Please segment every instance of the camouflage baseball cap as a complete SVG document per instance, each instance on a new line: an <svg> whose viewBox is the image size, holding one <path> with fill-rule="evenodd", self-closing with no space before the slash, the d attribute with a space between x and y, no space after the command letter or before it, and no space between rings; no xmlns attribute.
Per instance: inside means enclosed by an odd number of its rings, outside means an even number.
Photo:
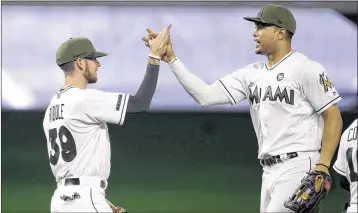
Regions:
<svg viewBox="0 0 358 213"><path fill-rule="evenodd" d="M258 23L268 24L273 25L284 28L291 32L293 34L295 33L296 27L296 21L292 13L286 8L280 5L269 4L261 8L260 12L258 13L256 17L244 17L244 19L250 21Z"/></svg>
<svg viewBox="0 0 358 213"><path fill-rule="evenodd" d="M91 41L87 38L81 37L77 37L79 38L71 38L62 44L58 49L56 53L56 62L59 66L60 65L67 63L72 62L78 59L78 58L93 59L109 55L106 53L96 51Z"/></svg>

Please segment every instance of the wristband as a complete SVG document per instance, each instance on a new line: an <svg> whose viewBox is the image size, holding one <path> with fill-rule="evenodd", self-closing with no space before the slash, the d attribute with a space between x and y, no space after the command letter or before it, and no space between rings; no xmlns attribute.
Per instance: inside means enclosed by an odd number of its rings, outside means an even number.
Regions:
<svg viewBox="0 0 358 213"><path fill-rule="evenodd" d="M170 64L168 65L172 65L178 58L176 57L167 63Z"/></svg>
<svg viewBox="0 0 358 213"><path fill-rule="evenodd" d="M159 60L160 60L162 59L158 56L154 56L156 55L149 54L149 57L152 58Z"/></svg>
<svg viewBox="0 0 358 213"><path fill-rule="evenodd" d="M321 163L317 163L316 166L319 165L326 167L328 170L329 168L330 167L326 165Z"/></svg>

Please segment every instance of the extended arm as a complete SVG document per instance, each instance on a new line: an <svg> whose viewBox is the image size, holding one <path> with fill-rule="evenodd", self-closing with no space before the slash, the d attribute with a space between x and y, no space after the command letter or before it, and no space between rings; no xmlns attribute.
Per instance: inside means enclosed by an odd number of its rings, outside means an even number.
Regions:
<svg viewBox="0 0 358 213"><path fill-rule="evenodd" d="M150 58L148 61L147 69L143 80L137 92L133 97L132 94L129 98L127 108L127 112L130 113L144 112L149 110L150 105L156 89L158 78L159 69L160 65L159 66L160 61L156 59Z"/></svg>
<svg viewBox="0 0 358 213"><path fill-rule="evenodd" d="M157 39L150 42L150 53L150 57L148 60L147 70L144 78L139 89L135 95L129 97L127 108L127 113L131 113L144 112L148 110L155 91L158 79L158 75L160 60L164 54L168 44L169 34L169 29L172 27L169 25L163 29L159 35L157 35Z"/></svg>
<svg viewBox="0 0 358 213"><path fill-rule="evenodd" d="M173 72L176 77L185 90L191 95L196 102L202 106L208 106L222 104L230 103L229 99L222 89L220 83L216 82L210 85L206 83L198 77L190 72L178 58L174 58L169 64L169 65Z"/></svg>
<svg viewBox="0 0 358 213"><path fill-rule="evenodd" d="M174 74L180 83L183 87L193 98L196 102L202 106L209 106L229 103L234 104L244 99L246 96L244 91L245 89L243 77L243 69L234 73L230 74L219 80L210 85L206 83L198 77L190 72L184 65L176 56L173 50L171 40L169 39L165 52L161 59L168 63ZM145 43L146 46L150 47L151 40L152 38L157 39L158 34L153 32L151 29L147 29L148 33L149 33L147 37L143 37L142 39Z"/></svg>

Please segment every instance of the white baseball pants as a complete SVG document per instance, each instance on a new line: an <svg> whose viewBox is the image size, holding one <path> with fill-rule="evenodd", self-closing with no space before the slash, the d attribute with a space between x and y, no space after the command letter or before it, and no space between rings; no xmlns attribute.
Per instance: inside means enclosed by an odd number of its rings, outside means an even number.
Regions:
<svg viewBox="0 0 358 213"><path fill-rule="evenodd" d="M65 186L63 181L58 183L58 187L55 191L52 197L51 202L51 213L70 213L74 212L99 213L111 213L113 212L108 203L105 194L105 188L100 188L100 179L96 178L80 178L81 184L79 185L69 185Z"/></svg>
<svg viewBox="0 0 358 213"><path fill-rule="evenodd" d="M284 206L284 202L288 200L299 186L301 184L301 180L306 176L308 172L312 171L315 167L315 165L318 161L320 156L319 152L297 152L298 156L294 158L286 160L283 162L274 164L270 166L263 166L262 182L261 191L260 208L260 212L276 212L274 213L283 212L293 212Z"/></svg>
<svg viewBox="0 0 358 213"><path fill-rule="evenodd" d="M358 205L356 204L351 204L347 209L347 211L345 212L350 213L357 213L358 212L357 208L358 210Z"/></svg>

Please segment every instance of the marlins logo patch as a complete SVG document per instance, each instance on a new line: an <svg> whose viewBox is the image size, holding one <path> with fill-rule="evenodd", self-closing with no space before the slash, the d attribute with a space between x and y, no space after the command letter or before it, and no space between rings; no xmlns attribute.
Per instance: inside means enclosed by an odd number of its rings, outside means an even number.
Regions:
<svg viewBox="0 0 358 213"><path fill-rule="evenodd" d="M284 73L279 73L277 76L277 81L281 81L284 77Z"/></svg>
<svg viewBox="0 0 358 213"><path fill-rule="evenodd" d="M328 88L332 89L333 85L330 80L329 80L327 76L324 75L324 71L322 74L319 74L320 79L319 77L320 84L323 86L325 92L326 92L330 89Z"/></svg>

